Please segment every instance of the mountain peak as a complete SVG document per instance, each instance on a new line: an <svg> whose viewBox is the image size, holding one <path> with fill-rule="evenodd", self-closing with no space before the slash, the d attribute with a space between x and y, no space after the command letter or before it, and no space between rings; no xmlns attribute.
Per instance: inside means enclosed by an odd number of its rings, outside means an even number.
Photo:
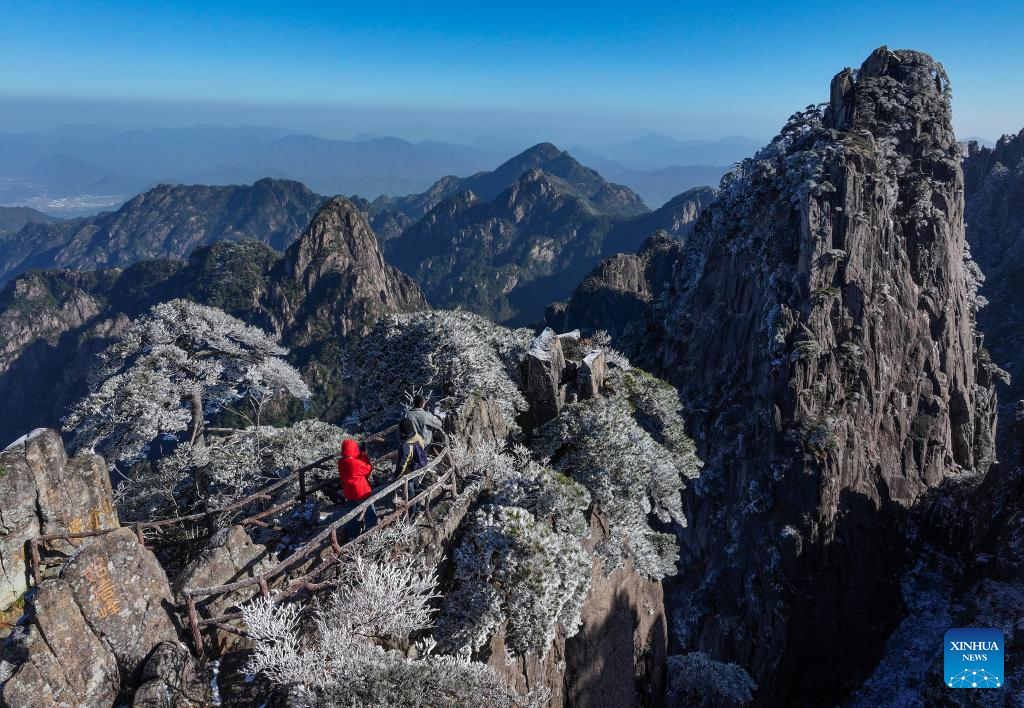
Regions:
<svg viewBox="0 0 1024 708"><path fill-rule="evenodd" d="M304 232L287 250L280 264L273 292L274 314L280 318L276 325L279 330L293 329L292 336L299 345L314 341L325 332L338 332L344 335L365 330L383 314L427 308L427 303L421 291L410 278L385 262L376 237L364 213L349 198L338 196L327 201L316 214Z"/></svg>

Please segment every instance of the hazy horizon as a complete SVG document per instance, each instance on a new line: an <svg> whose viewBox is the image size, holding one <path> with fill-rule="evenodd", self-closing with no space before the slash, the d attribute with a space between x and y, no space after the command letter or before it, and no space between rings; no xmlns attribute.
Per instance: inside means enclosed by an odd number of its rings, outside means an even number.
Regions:
<svg viewBox="0 0 1024 708"><path fill-rule="evenodd" d="M878 45L925 50L943 62L952 79L957 135L993 139L1024 126L1024 95L1005 89L1018 81L1024 50L1012 36L1024 15L1019 5L989 2L984 8L942 2L890 4L869 0L855 14L809 2L781 6L744 2L715 6L650 4L629 8L603 3L526 4L510 15L472 5L363 7L334 4L290 9L271 3L218 3L216 8L172 1L155 8L114 1L80 6L47 2L7 7L5 40L0 46L0 131L22 133L71 124L160 127L258 125L338 139L366 133L468 144L490 140L523 144L547 140L566 147L658 133L678 139L714 140L739 134L763 141L776 133L794 109L827 100L829 80L843 66L856 66Z"/></svg>

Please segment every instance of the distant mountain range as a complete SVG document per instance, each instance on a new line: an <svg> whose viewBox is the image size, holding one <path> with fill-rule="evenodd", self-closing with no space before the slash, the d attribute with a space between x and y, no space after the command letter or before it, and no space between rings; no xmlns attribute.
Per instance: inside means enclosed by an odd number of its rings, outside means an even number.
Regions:
<svg viewBox="0 0 1024 708"><path fill-rule="evenodd" d="M430 301L438 306L467 308L497 320L526 324L541 320L545 304L568 297L574 285L602 259L619 252L633 253L652 232L663 229L674 236L682 235L711 196L710 188L684 193L652 213L634 190L612 182L550 143L540 143L489 171L479 171L467 177L444 176L423 192L371 201L353 196L351 203L369 218L387 260L416 279ZM195 249L218 242L261 241L280 253L301 234L326 199L299 182L266 178L247 186L202 186L160 185L129 200L115 211L59 222L20 211L21 229L0 233L0 284L30 269L70 268L83 271L128 266L147 259L187 259Z"/></svg>
<svg viewBox="0 0 1024 708"><path fill-rule="evenodd" d="M58 223L60 219L27 207L0 207L0 240L6 235L15 233L20 230L28 223L38 223L49 224Z"/></svg>
<svg viewBox="0 0 1024 708"><path fill-rule="evenodd" d="M357 194L369 199L423 192L444 175L471 175L490 168L514 152L507 146L480 143L477 147L432 141L414 143L393 137L366 136L351 140L333 140L259 127L199 126L173 129L159 128L126 130L98 127L72 127L41 134L0 134L0 205L28 206L62 217L89 215L114 207L133 195L163 183L223 185L248 184L266 177L299 181L321 194ZM751 152L756 142L742 137L715 141L680 141L666 136L648 135L640 139L571 149L573 156L612 180L630 187L652 206L658 206L674 195L700 184L716 184L727 167Z"/></svg>
<svg viewBox="0 0 1024 708"><path fill-rule="evenodd" d="M395 210L374 215L382 231L396 224L396 212L411 220L429 206L425 216L382 243L388 260L415 278L433 305L446 308L461 307L484 314L497 321L521 324L536 322L548 302L568 297L574 285L603 258L618 252L635 252L646 237L659 228L680 236L711 197L709 188L697 195L684 195L654 212L648 212L640 197L627 187L607 182L600 175L549 143L539 144L493 171L463 180L442 181L427 193L386 202Z"/></svg>
<svg viewBox="0 0 1024 708"><path fill-rule="evenodd" d="M0 233L0 284L27 269L70 268L81 270L126 266L148 258L187 258L195 248L219 241L259 240L280 251L301 234L325 199L298 182L264 179L250 186L232 186L226 187L161 185L129 200L116 211L62 222L34 217L14 233Z"/></svg>

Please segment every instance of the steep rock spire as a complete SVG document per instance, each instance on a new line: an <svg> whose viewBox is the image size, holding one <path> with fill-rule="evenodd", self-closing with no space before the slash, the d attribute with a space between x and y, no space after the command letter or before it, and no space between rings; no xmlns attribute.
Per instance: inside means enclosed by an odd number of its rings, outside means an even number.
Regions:
<svg viewBox="0 0 1024 708"><path fill-rule="evenodd" d="M300 346L332 334L342 336L354 333L363 333L383 314L427 309L426 299L412 279L384 261L375 235L362 212L345 197L334 197L321 208L301 237L289 247L273 273L270 311L279 332L287 330L291 343Z"/></svg>
<svg viewBox="0 0 1024 708"><path fill-rule="evenodd" d="M899 530L907 509L946 478L983 472L991 461L995 403L988 361L975 328L975 288L965 250L961 157L952 129L948 79L941 65L923 53L882 49L875 50L856 73L848 68L833 79L830 102L795 114L777 138L723 180L720 197L703 213L686 245L671 286L649 317L646 363L679 385L706 472L687 492L682 581L674 596L680 645L744 665L758 683L761 702L829 703L842 699L858 671L872 662L901 608L897 573L905 553Z"/></svg>

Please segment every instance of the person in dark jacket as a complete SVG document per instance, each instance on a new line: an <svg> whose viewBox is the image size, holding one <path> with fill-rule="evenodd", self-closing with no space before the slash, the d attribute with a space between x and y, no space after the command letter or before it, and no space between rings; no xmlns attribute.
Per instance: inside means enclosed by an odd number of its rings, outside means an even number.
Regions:
<svg viewBox="0 0 1024 708"><path fill-rule="evenodd" d="M407 418L402 420L399 426L400 444L396 461L396 478L411 474L425 466L428 462L426 447L422 438L416 431L414 423ZM406 485L406 499L412 499L418 492L418 485L416 480L410 480Z"/></svg>
<svg viewBox="0 0 1024 708"><path fill-rule="evenodd" d="M352 508L373 494L368 479L373 470L368 457L355 440L345 439L341 446L342 455L338 462L338 471L342 495ZM377 515L374 507L371 503L362 517L346 523L345 530L350 539L358 535L362 526L366 529L373 528L377 522Z"/></svg>
<svg viewBox="0 0 1024 708"><path fill-rule="evenodd" d="M412 422L416 433L422 438L424 450L429 449L433 441L433 430L442 431L443 423L439 418L425 409L427 401L424 396L417 394L413 400L413 407L406 413L406 419Z"/></svg>

